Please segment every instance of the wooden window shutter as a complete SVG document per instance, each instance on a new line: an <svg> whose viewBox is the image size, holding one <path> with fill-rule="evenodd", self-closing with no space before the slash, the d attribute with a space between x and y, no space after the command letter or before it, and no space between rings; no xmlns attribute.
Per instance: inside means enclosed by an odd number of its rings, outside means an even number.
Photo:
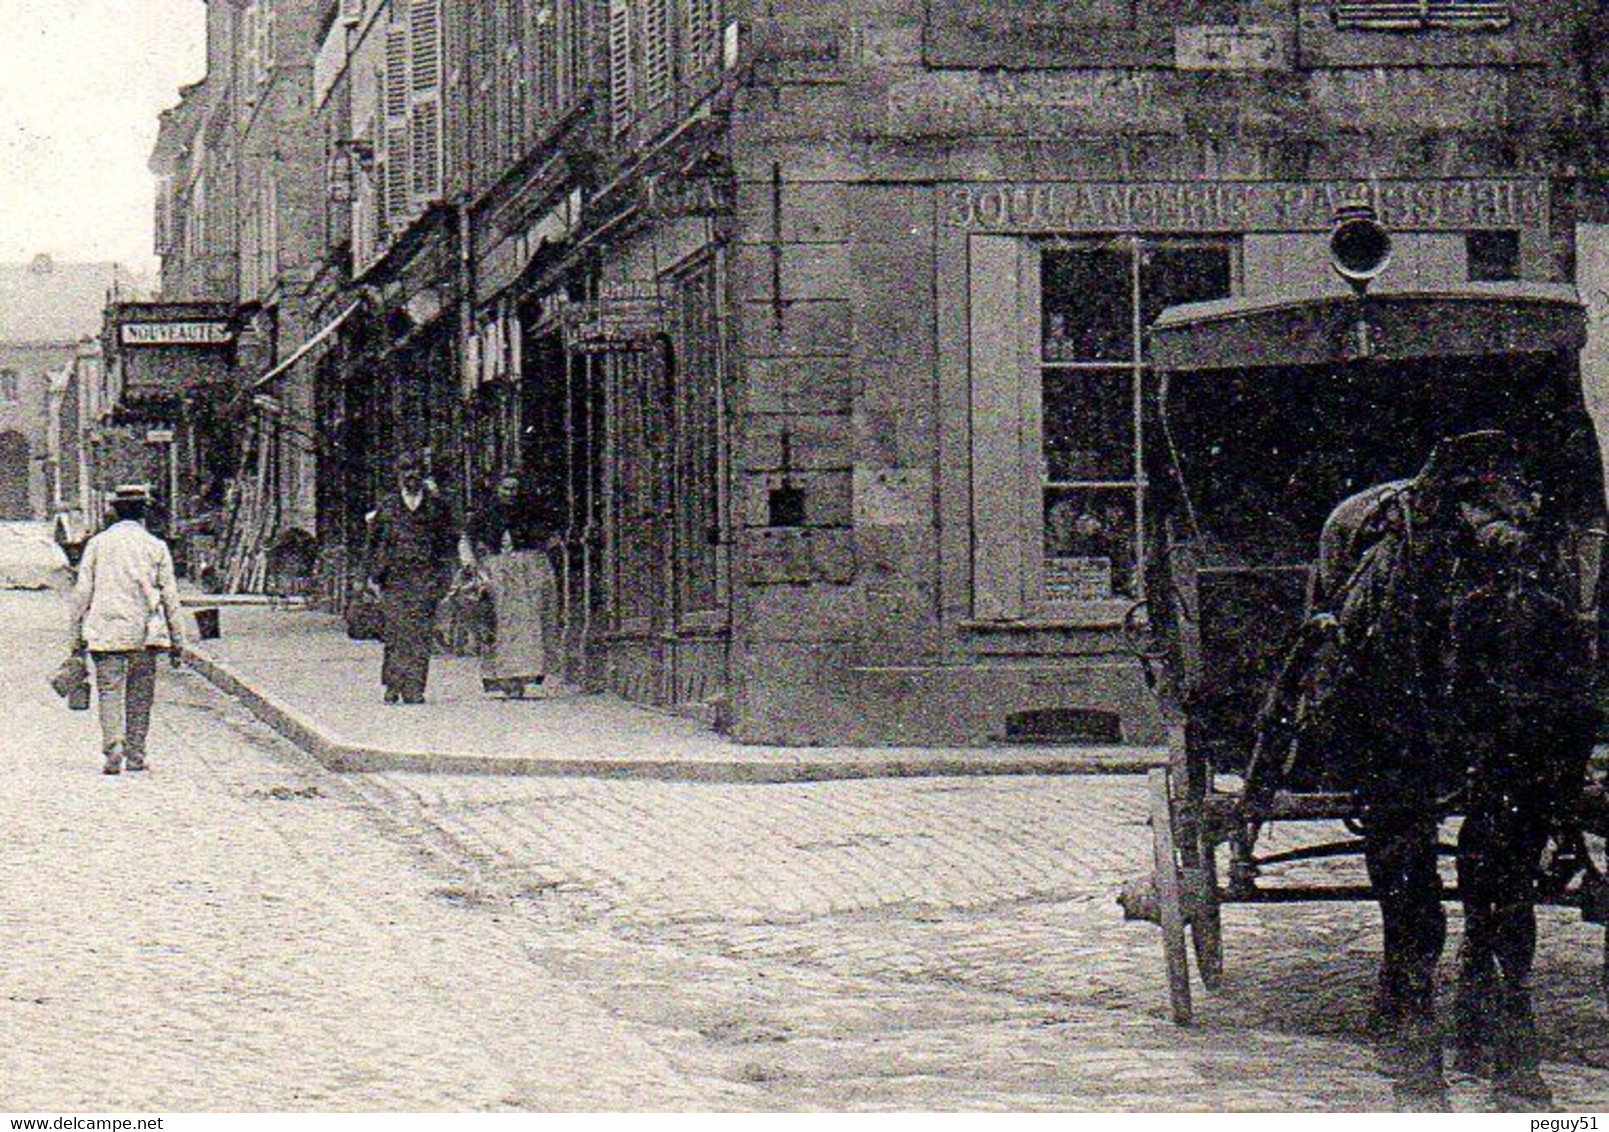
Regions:
<svg viewBox="0 0 1609 1132"><path fill-rule="evenodd" d="M264 0L263 6L261 30L262 39L261 54L261 74L264 81L269 78L277 62L278 44L277 34L278 26L277 0Z"/></svg>
<svg viewBox="0 0 1609 1132"><path fill-rule="evenodd" d="M699 74L713 69L721 58L721 6L719 0L684 0L683 12L684 30L684 46L683 53L688 74Z"/></svg>
<svg viewBox="0 0 1609 1132"><path fill-rule="evenodd" d="M154 232L154 252L158 255L165 255L172 251L172 220L174 200L173 177L165 175L158 179L158 193L156 202Z"/></svg>
<svg viewBox="0 0 1609 1132"><path fill-rule="evenodd" d="M240 41L242 45L241 72L243 79L245 102L250 105L256 101L261 64L261 43L258 31L261 20L260 3L253 2L242 11L240 19Z"/></svg>
<svg viewBox="0 0 1609 1132"><path fill-rule="evenodd" d="M383 144L385 175L380 187L386 231L394 235L404 227L411 213L410 189L411 185L410 164L409 111L410 103L408 29L406 25L392 24L386 30L383 93L384 119Z"/></svg>
<svg viewBox="0 0 1609 1132"><path fill-rule="evenodd" d="M1026 614L1029 555L1025 539L1039 532L1025 530L1022 515L1026 485L1023 481L1024 311L1021 264L1021 241L1011 236L973 236L970 241L969 318L971 397L974 616L981 620L1018 620Z"/></svg>
<svg viewBox="0 0 1609 1132"><path fill-rule="evenodd" d="M645 107L655 109L670 100L674 90L673 0L642 0L644 6L642 30L642 81Z"/></svg>
<svg viewBox="0 0 1609 1132"><path fill-rule="evenodd" d="M631 0L609 0L608 48L610 112L612 130L617 136L629 131L635 117L635 62L633 58L632 9Z"/></svg>
<svg viewBox="0 0 1609 1132"><path fill-rule="evenodd" d="M584 0L558 0L559 32L559 97L566 111L578 100L590 73L587 5Z"/></svg>
<svg viewBox="0 0 1609 1132"><path fill-rule="evenodd" d="M1508 26L1512 19L1511 6L1506 0L1336 0L1332 14L1336 25L1343 30L1411 30L1427 28L1478 30L1496 30Z"/></svg>
<svg viewBox="0 0 1609 1132"><path fill-rule="evenodd" d="M440 197L442 188L443 46L442 0L411 0L407 35L409 64L408 132L410 137L411 205L417 209Z"/></svg>
<svg viewBox="0 0 1609 1132"><path fill-rule="evenodd" d="M544 3L538 10L533 31L532 50L534 57L535 96L538 107L537 116L544 128L562 116L563 100L560 93L559 16L554 3Z"/></svg>

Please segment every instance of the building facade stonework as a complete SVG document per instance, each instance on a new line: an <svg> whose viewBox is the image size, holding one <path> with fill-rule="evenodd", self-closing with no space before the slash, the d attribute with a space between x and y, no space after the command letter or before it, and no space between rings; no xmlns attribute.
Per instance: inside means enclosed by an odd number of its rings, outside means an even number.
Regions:
<svg viewBox="0 0 1609 1132"><path fill-rule="evenodd" d="M1395 258L1381 288L1606 278L1598 60L1604 21L1594 4L1531 0L1410 6L1324 0L1015 0L986 6L939 0L462 0L280 0L281 26L304 26L316 160L301 161L323 191L297 205L319 246L236 298L248 305L295 294L305 314L280 320L270 374L303 390L271 399L316 470L309 523L342 585L361 575L362 518L401 447L425 448L442 489L467 508L499 473L516 472L541 496L560 543L558 640L570 680L710 718L746 741L791 743L1146 742L1160 738L1158 710L1131 644L1144 623L1147 495L1139 418L1149 321L1172 303L1345 286L1329 272L1325 243L1337 206L1367 200L1393 232ZM1585 294L1599 319L1607 286Z"/></svg>

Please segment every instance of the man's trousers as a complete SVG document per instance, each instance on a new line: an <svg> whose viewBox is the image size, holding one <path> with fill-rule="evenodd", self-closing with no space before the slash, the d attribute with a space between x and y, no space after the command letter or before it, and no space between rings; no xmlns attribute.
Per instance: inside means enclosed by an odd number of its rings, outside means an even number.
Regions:
<svg viewBox="0 0 1609 1132"><path fill-rule="evenodd" d="M92 652L104 753L118 749L130 757L141 758L145 752L155 691L158 655L166 650L148 648L140 650Z"/></svg>

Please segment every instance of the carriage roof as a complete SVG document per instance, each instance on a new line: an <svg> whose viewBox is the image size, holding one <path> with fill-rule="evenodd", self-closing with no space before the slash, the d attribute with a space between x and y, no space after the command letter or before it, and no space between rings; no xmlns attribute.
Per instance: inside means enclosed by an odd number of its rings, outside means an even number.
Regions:
<svg viewBox="0 0 1609 1132"><path fill-rule="evenodd" d="M1159 316L1150 330L1150 361L1157 370L1175 373L1334 365L1364 359L1387 361L1579 351L1586 341L1586 313L1574 288L1567 285L1509 282L1468 284L1453 288L1382 292L1360 297L1346 293L1276 294L1173 306Z"/></svg>

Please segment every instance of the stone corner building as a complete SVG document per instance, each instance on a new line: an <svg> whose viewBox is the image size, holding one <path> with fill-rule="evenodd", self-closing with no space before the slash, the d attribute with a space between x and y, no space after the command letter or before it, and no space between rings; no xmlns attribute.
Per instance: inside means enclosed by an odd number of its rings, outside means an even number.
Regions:
<svg viewBox="0 0 1609 1132"><path fill-rule="evenodd" d="M316 492L300 499L330 572L356 576L363 516L404 444L428 447L435 477L465 507L505 469L542 488L561 535L562 645L571 678L639 700L704 712L749 741L811 744L1156 741L1158 713L1122 630L1141 593L1145 499L1136 422L1146 323L1171 303L1331 284L1323 243L1336 205L1366 195L1397 236L1387 288L1482 280L1576 281L1579 263L1609 279L1609 252L1599 252L1597 6L1537 0L995 0L252 0L312 36L306 95L326 177L316 224L323 261L296 264L294 297L306 334L280 336L270 374L311 394L274 400L278 428L316 454Z"/></svg>

